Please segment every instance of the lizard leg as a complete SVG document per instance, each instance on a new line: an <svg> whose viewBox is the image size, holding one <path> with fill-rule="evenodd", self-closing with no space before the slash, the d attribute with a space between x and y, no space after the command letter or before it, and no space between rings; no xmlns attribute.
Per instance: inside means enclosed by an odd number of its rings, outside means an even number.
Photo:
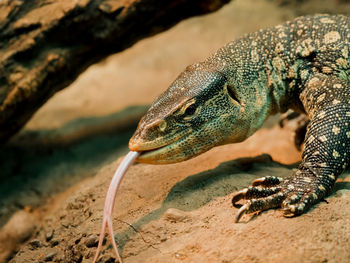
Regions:
<svg viewBox="0 0 350 263"><path fill-rule="evenodd" d="M340 103L335 105L326 106L316 113L311 123L310 128L306 134L305 149L303 153L303 160L298 170L288 184L291 189L290 193L282 203L282 207L286 216L299 215L306 211L314 204L320 201L331 192L333 186L337 178L343 171L349 163L350 159L349 149L350 147L350 105ZM298 201L294 202L295 197L298 196Z"/></svg>
<svg viewBox="0 0 350 263"><path fill-rule="evenodd" d="M303 153L303 160L295 174L284 180L276 179L276 177L268 177L255 180L252 186L242 190L235 195L232 200L234 205L240 200L244 199L248 200L240 209L236 218L237 222L244 213L267 210L271 208L282 207L285 216L292 216L299 215L308 210L312 205L317 203L330 193L337 177L345 168L350 160L350 153L348 152L350 147L350 105L339 103L340 104L327 106L315 114L306 135L305 145L305 149Z"/></svg>
<svg viewBox="0 0 350 263"><path fill-rule="evenodd" d="M293 112L289 113L280 120L279 124L281 128L285 127L286 126L291 126L294 131L294 143L296 148L300 151L301 151L303 142L304 142L305 137L307 129L307 125L308 126L310 121L308 117L304 114L301 114L296 112Z"/></svg>

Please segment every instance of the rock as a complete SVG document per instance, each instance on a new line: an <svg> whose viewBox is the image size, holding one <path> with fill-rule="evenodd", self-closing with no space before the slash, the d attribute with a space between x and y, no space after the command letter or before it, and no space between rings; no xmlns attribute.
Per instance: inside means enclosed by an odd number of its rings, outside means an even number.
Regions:
<svg viewBox="0 0 350 263"><path fill-rule="evenodd" d="M40 248L42 245L41 241L37 239L35 239L31 241L30 240L29 245L30 245L32 249Z"/></svg>
<svg viewBox="0 0 350 263"><path fill-rule="evenodd" d="M58 245L59 243L59 241L57 240L51 240L50 245L52 247L54 247Z"/></svg>
<svg viewBox="0 0 350 263"><path fill-rule="evenodd" d="M164 214L164 219L171 222L185 222L190 220L190 217L183 211L173 208L169 208Z"/></svg>
<svg viewBox="0 0 350 263"><path fill-rule="evenodd" d="M51 251L53 252L49 252L49 253L45 255L44 260L46 262L52 261L53 260L57 253L56 251Z"/></svg>
<svg viewBox="0 0 350 263"><path fill-rule="evenodd" d="M53 238L54 234L54 230L48 230L50 231L46 232L45 236L45 240L48 242Z"/></svg>
<svg viewBox="0 0 350 263"><path fill-rule="evenodd" d="M97 247L98 243L98 239L96 235L91 235L86 239L85 243L86 247L90 248L93 247Z"/></svg>
<svg viewBox="0 0 350 263"><path fill-rule="evenodd" d="M112 257L110 257L104 262L107 263L112 263L116 262L116 259Z"/></svg>

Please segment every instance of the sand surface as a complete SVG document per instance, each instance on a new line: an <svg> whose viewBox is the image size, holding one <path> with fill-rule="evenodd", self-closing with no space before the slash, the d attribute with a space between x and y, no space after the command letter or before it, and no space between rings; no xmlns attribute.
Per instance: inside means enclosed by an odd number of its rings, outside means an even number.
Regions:
<svg viewBox="0 0 350 263"><path fill-rule="evenodd" d="M56 95L35 115L22 132L11 141L0 153L0 183L0 262L91 262L94 254L101 225L104 199L111 178L127 149L127 142L133 131L138 120L146 109L143 105L151 103L187 65L204 58L221 46L245 33L280 23L301 14L320 12L348 12L350 5L342 1L307 1L303 4L278 5L273 1L236 0L214 14L187 20L166 32L140 42L133 47L90 68L70 87ZM114 227L121 254L126 263L130 262L350 262L350 173L346 172L338 181L331 196L304 215L294 218L284 218L279 210L270 210L257 215L245 215L239 224L233 223L237 210L231 206L231 198L234 192L250 184L252 180L266 175L289 176L300 160L300 154L293 145L293 125L288 125L283 129L276 125L278 118L271 118L265 126L245 142L218 147L196 158L182 163L159 166L136 164L127 173L117 197L114 216ZM115 257L108 236L99 262L115 262Z"/></svg>

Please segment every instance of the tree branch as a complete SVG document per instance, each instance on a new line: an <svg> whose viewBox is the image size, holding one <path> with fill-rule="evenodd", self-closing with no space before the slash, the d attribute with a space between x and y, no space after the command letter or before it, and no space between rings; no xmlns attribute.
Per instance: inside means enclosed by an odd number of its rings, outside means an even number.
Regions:
<svg viewBox="0 0 350 263"><path fill-rule="evenodd" d="M64 88L74 81L87 67L111 54L124 50L143 38L150 36L165 30L185 18L214 11L218 9L231 0L73 0L0 0L0 142L4 142L24 125L38 108L42 105L56 92Z"/></svg>

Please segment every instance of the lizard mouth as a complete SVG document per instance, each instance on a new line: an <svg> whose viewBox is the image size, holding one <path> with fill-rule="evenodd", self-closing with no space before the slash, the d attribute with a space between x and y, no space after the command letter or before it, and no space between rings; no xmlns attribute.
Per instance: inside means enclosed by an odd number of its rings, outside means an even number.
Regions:
<svg viewBox="0 0 350 263"><path fill-rule="evenodd" d="M162 142L164 143L150 144L151 145L144 144L140 141L134 138L131 139L129 143L129 150L134 151L140 152L140 156L136 160L137 162L155 164L162 164L173 163L181 161L179 159L178 153L183 151L185 149L181 149L186 145L186 141L192 136L188 136L191 132L190 128L180 136L175 136L177 137L170 140ZM179 158L182 159L186 158Z"/></svg>
<svg viewBox="0 0 350 263"><path fill-rule="evenodd" d="M168 145L167 145L152 149L148 150L141 151L140 153L141 153L139 157L137 159L138 162L144 162L148 163L150 161L155 159L158 155L162 154L162 152L166 152L169 145L172 145L170 144Z"/></svg>
<svg viewBox="0 0 350 263"><path fill-rule="evenodd" d="M176 160L170 161L169 162L169 157L171 158L170 154L174 146L175 142L167 145L161 146L156 148L138 151L140 152L140 154L136 160L137 162L144 163L154 164L163 163L171 163L176 162Z"/></svg>

